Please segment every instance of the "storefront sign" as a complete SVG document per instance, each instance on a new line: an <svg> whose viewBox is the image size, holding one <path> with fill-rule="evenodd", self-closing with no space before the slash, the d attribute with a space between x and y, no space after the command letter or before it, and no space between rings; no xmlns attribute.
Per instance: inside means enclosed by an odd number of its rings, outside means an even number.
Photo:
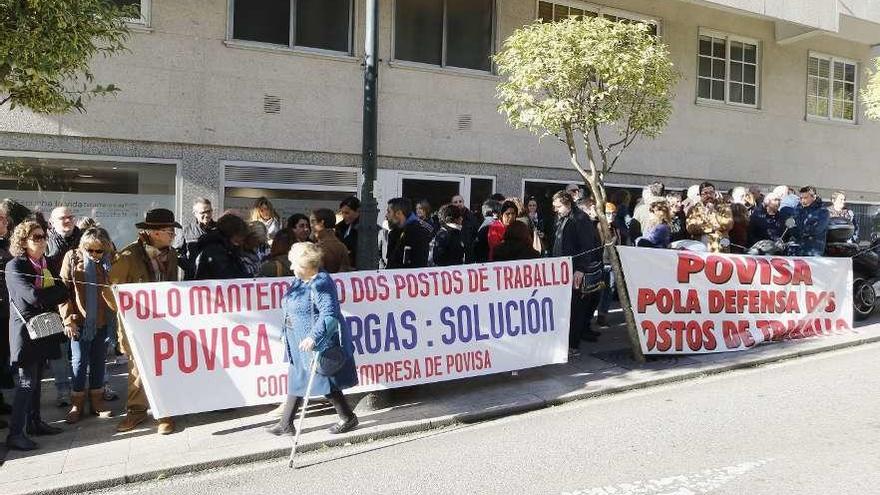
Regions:
<svg viewBox="0 0 880 495"><path fill-rule="evenodd" d="M684 354L735 351L748 349L762 342L817 337L852 331L852 272L850 259L811 257L774 257L716 254L646 248L620 247L619 251L643 351L647 354Z"/></svg>
<svg viewBox="0 0 880 495"><path fill-rule="evenodd" d="M548 259L424 269L353 272L333 276L354 348L360 385L354 392L415 385L567 362L572 267L570 258ZM128 284L115 287L116 303L156 417L279 402L286 395L288 362L281 340L281 302L292 279L259 279Z"/></svg>

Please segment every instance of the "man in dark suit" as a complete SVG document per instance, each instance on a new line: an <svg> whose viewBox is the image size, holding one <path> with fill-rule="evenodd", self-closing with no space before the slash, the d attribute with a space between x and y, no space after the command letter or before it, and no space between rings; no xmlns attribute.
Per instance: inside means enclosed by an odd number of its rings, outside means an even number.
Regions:
<svg viewBox="0 0 880 495"><path fill-rule="evenodd" d="M404 198L394 198L389 201L387 216L389 223L401 230L399 236L388 254L387 268L410 268L427 267L430 242L433 236L432 227L426 222L418 218L413 211L411 200Z"/></svg>
<svg viewBox="0 0 880 495"><path fill-rule="evenodd" d="M356 258L358 238L359 214L360 200L354 196L350 196L341 202L339 208L339 212L343 219L335 225L336 236L346 247L348 251L350 266L357 267Z"/></svg>

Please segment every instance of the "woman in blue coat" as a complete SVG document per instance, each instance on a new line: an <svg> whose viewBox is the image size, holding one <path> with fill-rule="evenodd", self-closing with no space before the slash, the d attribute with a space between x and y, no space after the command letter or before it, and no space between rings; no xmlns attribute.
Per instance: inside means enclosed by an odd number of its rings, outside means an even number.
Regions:
<svg viewBox="0 0 880 495"><path fill-rule="evenodd" d="M358 419L343 395L342 390L358 384L350 332L341 313L335 284L328 274L321 269L322 252L318 246L310 242L300 242L292 247L289 257L296 278L283 299L282 306L284 318L283 329L289 361L288 383L289 389L279 422L267 430L274 435L295 435L294 419L304 397L309 379L311 360L319 354L337 346L341 346L345 364L334 374L328 377L316 372L312 385L310 396L323 395L332 403L340 420L329 428L330 433L337 434L353 430L358 424Z"/></svg>

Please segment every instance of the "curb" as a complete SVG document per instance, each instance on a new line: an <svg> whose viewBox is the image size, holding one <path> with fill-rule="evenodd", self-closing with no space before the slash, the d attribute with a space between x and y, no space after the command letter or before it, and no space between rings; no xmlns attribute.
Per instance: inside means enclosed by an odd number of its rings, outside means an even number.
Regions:
<svg viewBox="0 0 880 495"><path fill-rule="evenodd" d="M501 407L434 418L430 418L404 426L388 428L377 432L357 434L335 440L300 444L298 448L299 453L312 452L324 448L362 443L459 424L475 423L525 413L576 401L605 396L662 385L686 381L736 370L745 369L807 356L880 342L879 335L814 348L799 350L726 365L708 365L704 368L672 376L663 377L594 391L587 391L547 400L535 395L536 399ZM63 495L110 488L127 484L153 481L173 476L233 465L245 464L287 457L291 449L284 448L202 462L145 471L96 481L22 493L22 495Z"/></svg>

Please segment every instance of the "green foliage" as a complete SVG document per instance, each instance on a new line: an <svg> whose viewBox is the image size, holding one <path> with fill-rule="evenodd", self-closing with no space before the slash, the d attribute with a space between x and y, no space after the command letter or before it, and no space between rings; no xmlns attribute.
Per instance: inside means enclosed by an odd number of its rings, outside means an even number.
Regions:
<svg viewBox="0 0 880 495"><path fill-rule="evenodd" d="M526 128L540 136L555 135L573 151L572 135L583 135L592 162L592 149L597 150L602 158L601 171L609 171L619 155L639 134L654 137L660 134L671 113L672 89L678 77L669 58L668 48L649 32L648 26L642 23L613 22L600 17L571 18L551 23L537 22L517 30L504 42L504 49L494 58L499 72L508 79L498 85L497 96L501 101L499 108L513 128ZM606 144L602 139L604 128L616 129L617 140ZM619 153L612 158L606 154L616 149Z"/></svg>
<svg viewBox="0 0 880 495"><path fill-rule="evenodd" d="M868 118L872 120L880 120L880 58L873 59L873 71L868 71L868 77L866 86L861 92L862 99L865 107L865 113Z"/></svg>
<svg viewBox="0 0 880 495"><path fill-rule="evenodd" d="M84 101L93 96L117 92L119 88L112 84L96 84L89 65L95 55L109 56L124 50L128 34L124 19L140 16L131 6L123 8L109 0L0 0L0 105L8 102L12 108L20 105L41 113L63 113L75 109L81 112L85 110Z"/></svg>

